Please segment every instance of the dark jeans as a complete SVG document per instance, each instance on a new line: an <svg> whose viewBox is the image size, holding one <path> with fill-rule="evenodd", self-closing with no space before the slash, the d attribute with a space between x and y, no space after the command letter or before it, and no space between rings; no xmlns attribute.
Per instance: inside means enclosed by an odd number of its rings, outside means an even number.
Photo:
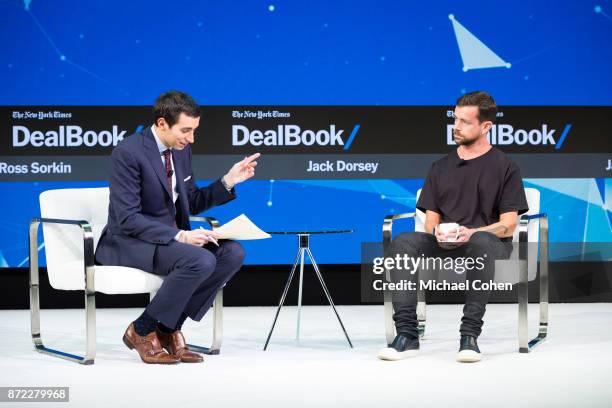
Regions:
<svg viewBox="0 0 612 408"><path fill-rule="evenodd" d="M477 232L473 234L468 242L454 249L444 249L439 246L435 237L431 234L420 232L411 232L398 235L392 243L390 256L405 255L412 257L438 257L447 258L470 257L475 259L482 256L484 267L480 270L474 268L463 275L471 281L478 280L485 282L492 280L494 276L495 259L508 259L512 249L511 243L502 242L497 236L487 232ZM479 336L482 330L483 320L490 291L478 290L467 290L460 331L461 335ZM394 299L393 305L395 313L393 317L396 325L397 333L414 338L418 337L418 324L416 311L417 299L417 290L408 290L403 292L401 300ZM392 272L392 282L404 279L418 283L418 277L424 278L425 273L419 269L419 272L412 275L406 273ZM456 272L453 271L447 271L439 277L443 279Z"/></svg>
<svg viewBox="0 0 612 408"><path fill-rule="evenodd" d="M221 289L241 267L245 255L243 247L238 242L222 240L219 247L210 244L200 247L174 241L167 245L159 245L156 249L153 266L153 273L165 276L164 282L146 309L146 313L168 327L174 327L183 313L198 322L210 308L219 289Z"/></svg>

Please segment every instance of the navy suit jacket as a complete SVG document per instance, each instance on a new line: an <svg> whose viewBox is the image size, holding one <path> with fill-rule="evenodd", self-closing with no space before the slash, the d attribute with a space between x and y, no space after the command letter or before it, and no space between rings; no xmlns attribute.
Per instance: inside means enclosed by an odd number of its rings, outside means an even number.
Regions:
<svg viewBox="0 0 612 408"><path fill-rule="evenodd" d="M192 155L190 145L181 151L173 149L172 154L178 194L176 205L173 201L161 155L150 127L146 127L141 133L134 134L121 141L113 151L111 157L110 184L110 197L108 222L101 235L96 251L96 261L103 265L117 265L137 268L149 272L153 272L153 259L157 245L166 245L171 242L180 230L190 230L189 215L202 212L212 207L229 201L235 198L234 190L228 192L219 179L207 187L199 188L195 185L192 169Z"/></svg>

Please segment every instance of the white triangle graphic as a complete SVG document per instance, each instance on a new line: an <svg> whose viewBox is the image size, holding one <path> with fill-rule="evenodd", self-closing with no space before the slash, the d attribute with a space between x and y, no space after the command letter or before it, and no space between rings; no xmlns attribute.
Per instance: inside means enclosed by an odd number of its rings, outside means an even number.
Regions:
<svg viewBox="0 0 612 408"><path fill-rule="evenodd" d="M503 67L510 68L511 64L506 62L469 31L454 18L454 15L450 14L449 19L451 20L463 63L463 71L467 71L471 69L477 69Z"/></svg>

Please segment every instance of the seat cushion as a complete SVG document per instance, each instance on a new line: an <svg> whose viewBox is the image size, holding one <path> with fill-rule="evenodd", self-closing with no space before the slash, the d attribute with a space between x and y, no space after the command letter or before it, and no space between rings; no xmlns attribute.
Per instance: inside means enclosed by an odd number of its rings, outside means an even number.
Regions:
<svg viewBox="0 0 612 408"><path fill-rule="evenodd" d="M94 281L96 292L108 294L126 294L149 293L157 291L163 282L163 277L137 269L128 267L116 266L95 266ZM50 275L50 283L53 288L61 290L84 290L84 273L82 261L72 261L60 265L61 273Z"/></svg>

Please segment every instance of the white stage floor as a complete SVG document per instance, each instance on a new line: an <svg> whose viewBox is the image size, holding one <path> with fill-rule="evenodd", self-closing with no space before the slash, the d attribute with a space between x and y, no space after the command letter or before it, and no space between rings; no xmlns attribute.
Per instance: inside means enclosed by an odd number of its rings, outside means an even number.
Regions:
<svg viewBox="0 0 612 408"><path fill-rule="evenodd" d="M552 407L612 407L612 304L551 304L550 309L550 329L548 339L529 354L517 353L517 305L489 305L482 334L479 341L484 360L476 364L455 363L461 305L434 305L428 307L428 326L419 357L397 362L384 362L376 359L376 351L385 345L382 306L341 306L337 308L356 348L350 350L330 307L309 305L302 310L302 341L295 341L296 307L283 308L268 351L261 351L276 309L271 307L237 307L224 309L224 341L220 356L206 356L203 364L182 364L171 366L147 365L123 345L121 338L126 327L142 309L98 309L97 314L97 354L94 366L84 366L34 352L30 338L29 311L0 311L0 386L70 386L70 402L56 405L82 407L162 406L169 404L173 407L422 407L506 407L529 406ZM84 349L84 312L79 310L42 310L42 336L46 346L78 354ZM201 323L187 322L184 332L189 342L205 345L210 337L210 321L206 319ZM530 335L536 335L537 305L530 305ZM26 406L54 406L47 403L30 403Z"/></svg>

